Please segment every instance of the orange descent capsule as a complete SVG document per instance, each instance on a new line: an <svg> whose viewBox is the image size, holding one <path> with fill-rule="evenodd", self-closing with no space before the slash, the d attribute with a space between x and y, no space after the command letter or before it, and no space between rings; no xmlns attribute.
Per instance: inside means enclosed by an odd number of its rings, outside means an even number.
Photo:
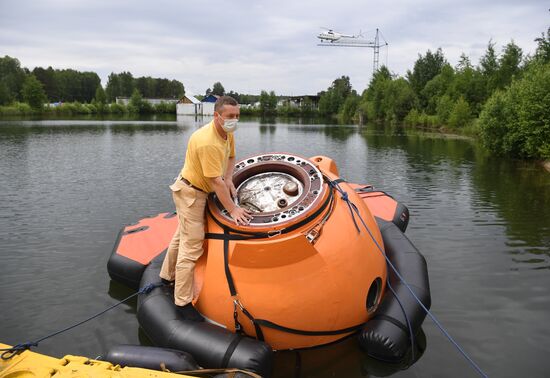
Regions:
<svg viewBox="0 0 550 378"><path fill-rule="evenodd" d="M357 216L352 217L348 206L337 191L334 195L327 181L338 179L336 166L330 158L320 156L308 159L289 154L273 154L250 157L236 165L234 180L240 204L255 216L248 226L236 226L216 199L208 202L207 232L221 239L208 239L205 243L205 252L197 263L195 271L195 307L208 319L233 331L237 325L234 318L235 307L238 321L247 335L258 336L249 315L259 322L265 341L275 349L303 348L329 343L345 336L367 321L376 308L384 291L387 273L385 259L367 232L356 228L354 222L360 222ZM381 235L371 212L350 184L341 181L340 186L354 204L379 245L383 246ZM224 234L242 236L244 240L221 240ZM268 235L256 239L254 235Z"/></svg>

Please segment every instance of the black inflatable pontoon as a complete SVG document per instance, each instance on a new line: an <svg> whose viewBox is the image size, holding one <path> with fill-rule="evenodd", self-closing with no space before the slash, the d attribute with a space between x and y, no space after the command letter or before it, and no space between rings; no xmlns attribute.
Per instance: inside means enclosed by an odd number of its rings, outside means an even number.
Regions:
<svg viewBox="0 0 550 378"><path fill-rule="evenodd" d="M176 309L173 299L173 288L169 286L161 286L149 293L140 295L138 301L138 320L141 327L155 345L185 351L193 355L200 366L211 368L221 368L232 367L255 372L265 377L271 376L273 352L268 344L248 337L233 333L219 326L206 322L196 322L183 319ZM159 282L159 273L164 257L164 253L153 260L145 270L140 287Z"/></svg>
<svg viewBox="0 0 550 378"><path fill-rule="evenodd" d="M373 318L366 323L359 333L359 341L361 346L370 356L385 361L394 362L402 359L411 346L410 333L414 336L418 334L426 314L420 305L414 298L398 276L388 266L389 283L397 295L388 290ZM383 238L386 255L423 304L429 309L431 304L427 265L425 260L418 250L399 228L396 224L376 218ZM408 323L412 327L409 331Z"/></svg>

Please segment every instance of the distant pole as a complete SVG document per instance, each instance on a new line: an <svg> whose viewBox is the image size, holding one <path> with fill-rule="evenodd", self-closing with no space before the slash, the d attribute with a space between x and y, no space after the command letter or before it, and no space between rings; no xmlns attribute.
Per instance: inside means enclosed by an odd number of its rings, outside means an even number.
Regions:
<svg viewBox="0 0 550 378"><path fill-rule="evenodd" d="M379 52L380 48L379 41L379 30L377 27L376 32L375 39L373 47L374 52L373 65L373 75L378 71L379 67Z"/></svg>

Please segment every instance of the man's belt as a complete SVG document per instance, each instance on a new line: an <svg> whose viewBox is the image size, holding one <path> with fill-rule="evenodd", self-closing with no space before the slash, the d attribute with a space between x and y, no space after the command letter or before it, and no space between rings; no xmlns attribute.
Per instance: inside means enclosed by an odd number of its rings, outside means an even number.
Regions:
<svg viewBox="0 0 550 378"><path fill-rule="evenodd" d="M186 178L182 177L181 176L181 180L187 185L195 189L204 193L207 193L204 190L197 187L190 183Z"/></svg>

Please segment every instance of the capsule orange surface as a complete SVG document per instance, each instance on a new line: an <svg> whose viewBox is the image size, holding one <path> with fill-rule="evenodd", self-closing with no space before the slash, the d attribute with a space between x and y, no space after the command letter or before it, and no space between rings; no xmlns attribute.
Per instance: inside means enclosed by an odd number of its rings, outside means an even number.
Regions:
<svg viewBox="0 0 550 378"><path fill-rule="evenodd" d="M338 179L336 165L329 158L321 157L326 162L319 167L322 178L316 199L306 213L284 222L237 227L217 209L214 201L210 201L207 222L208 233L223 234L223 227L232 227L233 233L246 232L269 232L275 236L254 240L231 240L228 244L228 265L237 293L235 297L231 296L225 271L223 240L208 240L205 252L199 261L195 272L197 297L195 303L200 312L210 320L235 331L234 312L234 300L238 298L237 314L246 334L256 336L254 325L239 306L243 306L255 319L265 320L283 327L306 332L327 332L342 330L364 323L370 316L366 303L367 294L375 281L379 286L378 301L384 291L387 271L384 258L374 241L383 246L381 235L369 209L349 184L343 182L339 184L346 193L371 231L372 237L363 229L357 230L348 206L338 192L334 192L326 181ZM262 326L262 331L266 342L276 349L304 348L329 343L345 336L351 332L328 335L304 335ZM278 235L278 231L288 229L300 222L304 224L290 232ZM314 240L307 239L313 229L319 234ZM308 214L319 213L314 219L307 219ZM331 195L333 203L325 205ZM356 222L360 224L359 217L355 215Z"/></svg>

